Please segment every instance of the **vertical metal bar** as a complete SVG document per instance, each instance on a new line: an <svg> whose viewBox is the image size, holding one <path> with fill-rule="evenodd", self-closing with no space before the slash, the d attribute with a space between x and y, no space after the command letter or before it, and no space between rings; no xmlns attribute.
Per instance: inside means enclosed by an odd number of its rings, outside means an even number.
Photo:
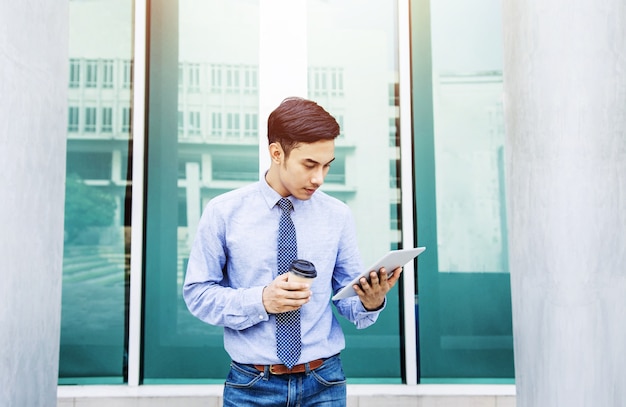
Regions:
<svg viewBox="0 0 626 407"><path fill-rule="evenodd" d="M132 166L131 234L130 257L130 275L128 347L128 386L138 386L140 381L141 339L141 320L143 269L144 223L144 169L146 93L147 43L148 0L134 0L134 44L133 69L132 122L132 135L133 139Z"/></svg>
<svg viewBox="0 0 626 407"><path fill-rule="evenodd" d="M398 43L399 54L398 59L399 77L400 131L401 171L402 234L403 247L407 248L415 246L414 231L414 218L413 201L414 192L413 183L412 134L411 120L412 116L411 101L411 67L410 32L410 9L409 0L398 0ZM403 278L404 318L404 330L406 381L408 385L417 385L417 335L415 313L415 284L414 265L412 261L404 267Z"/></svg>

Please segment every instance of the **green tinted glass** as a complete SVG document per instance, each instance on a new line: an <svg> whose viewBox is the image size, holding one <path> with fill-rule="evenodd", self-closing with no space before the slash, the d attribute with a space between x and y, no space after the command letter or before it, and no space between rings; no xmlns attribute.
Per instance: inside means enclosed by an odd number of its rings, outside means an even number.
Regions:
<svg viewBox="0 0 626 407"><path fill-rule="evenodd" d="M398 127L398 99L395 91L398 85L396 3L385 0L367 1L352 1L308 2L307 16L308 70L308 96L322 105L336 116L343 130L336 143L336 162L332 164L323 190L346 202L351 208L357 224L361 253L366 267L387 251L402 246L399 216L400 206L400 180L398 171L400 157ZM388 296L387 307L374 325L364 330L358 330L343 318L339 316L346 338L346 348L342 353L346 375L351 382L402 383L402 361L400 325L400 303L398 290L396 286ZM376 355L376 363L372 363L372 357L363 355Z"/></svg>
<svg viewBox="0 0 626 407"><path fill-rule="evenodd" d="M260 17L258 2L242 1L224 3L193 0L181 0L177 3L161 1L152 2L153 14L169 16L159 24L151 38L151 54L159 56L150 64L160 68L151 71L146 242L144 383L191 382L223 382L230 361L223 348L222 329L202 323L187 311L181 296L186 260L201 211L209 200L219 194L257 180L259 176L259 143L265 144L265 132L257 126L260 121L258 34ZM343 26L336 28L343 48L325 51L317 41L327 18L342 20L361 7L358 3L338 4L327 10L317 2L308 3L310 58L308 73L309 96L333 112L344 130L337 142L336 159L323 187L325 191L348 203L355 213L365 262L369 263L386 250L400 246L398 150L395 109L397 98L389 94L390 89L396 89L394 34L395 8L389 2L379 1L369 6L356 35ZM350 379L401 381L401 362L398 288L390 294L387 308L375 326L358 332L344 320L348 349L343 357ZM349 48L369 46L374 39L376 46L363 51L355 62L346 57L330 62L333 56ZM361 356L363 352L380 354L380 363L364 365ZM357 86L363 77L369 77L371 88ZM363 173L363 165L368 165L361 182L354 182L356 172ZM370 68L360 76L349 75L364 65ZM373 165L370 158L379 151L385 152ZM384 22L370 23L381 15L385 16ZM378 190L380 199L371 199ZM362 137L371 133L377 137Z"/></svg>
<svg viewBox="0 0 626 407"><path fill-rule="evenodd" d="M130 74L132 63L132 1L107 1L87 2L70 0L69 5L70 17L69 54L67 164L62 309L59 378L61 384L88 383L121 383L126 380L128 279L130 220L130 189L131 179L129 154L130 132L128 117L131 104Z"/></svg>
<svg viewBox="0 0 626 407"><path fill-rule="evenodd" d="M222 328L205 324L190 314L182 298L182 284L192 240L203 208L210 199L224 192L255 181L259 179L258 76L258 3L253 1L160 0L152 2L151 67L150 76L147 220L146 227L144 368L144 383L207 382L223 383L230 361L223 347Z"/></svg>
<svg viewBox="0 0 626 407"><path fill-rule="evenodd" d="M477 0L470 2L445 1L433 2L416 1L412 3L415 149L416 162L415 169L419 244L430 247L418 260L421 382L510 382L514 375L510 289L509 285L503 154L504 130L502 108L502 75L499 3L491 0Z"/></svg>

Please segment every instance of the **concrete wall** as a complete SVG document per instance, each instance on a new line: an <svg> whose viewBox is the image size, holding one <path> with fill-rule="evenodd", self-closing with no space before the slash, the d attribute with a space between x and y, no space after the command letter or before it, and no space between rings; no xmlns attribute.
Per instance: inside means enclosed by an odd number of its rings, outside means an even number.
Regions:
<svg viewBox="0 0 626 407"><path fill-rule="evenodd" d="M68 0L63 0L0 1L0 278L0 406L56 406L59 344L62 267L65 161L65 135L67 123L66 102L68 51Z"/></svg>
<svg viewBox="0 0 626 407"><path fill-rule="evenodd" d="M626 6L623 0L577 0L531 0L522 2L503 1L506 150L510 252L517 401L519 407L622 406L626 405L626 295Z"/></svg>

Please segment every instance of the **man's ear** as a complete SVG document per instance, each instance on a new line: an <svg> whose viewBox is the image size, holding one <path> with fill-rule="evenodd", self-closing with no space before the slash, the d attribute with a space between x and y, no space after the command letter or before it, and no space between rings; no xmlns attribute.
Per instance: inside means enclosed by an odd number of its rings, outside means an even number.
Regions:
<svg viewBox="0 0 626 407"><path fill-rule="evenodd" d="M283 159L284 155L284 153L282 147L280 143L274 142L269 145L270 158L275 164L280 165Z"/></svg>

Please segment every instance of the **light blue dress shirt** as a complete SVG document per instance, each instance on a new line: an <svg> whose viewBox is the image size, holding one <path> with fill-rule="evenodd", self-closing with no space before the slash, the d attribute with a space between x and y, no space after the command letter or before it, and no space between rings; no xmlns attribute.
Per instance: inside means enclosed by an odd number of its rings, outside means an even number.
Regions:
<svg viewBox="0 0 626 407"><path fill-rule="evenodd" d="M262 300L263 289L277 277L277 235L281 209L275 204L282 197L263 180L216 197L210 201L203 212L188 263L183 290L183 296L190 312L205 323L224 327L224 347L234 361L249 364L281 364L276 354L275 317L265 311ZM309 200L303 201L290 197L294 207L292 217L297 233L298 258L310 261L315 265L318 274L311 287L312 299L301 308L302 350L299 363L332 356L346 347L343 332L333 313L330 298L334 293L347 284L363 269L358 247L353 217L346 204L318 190ZM360 328L365 328L375 322L381 310L367 312L357 296L333 302L339 313Z"/></svg>

